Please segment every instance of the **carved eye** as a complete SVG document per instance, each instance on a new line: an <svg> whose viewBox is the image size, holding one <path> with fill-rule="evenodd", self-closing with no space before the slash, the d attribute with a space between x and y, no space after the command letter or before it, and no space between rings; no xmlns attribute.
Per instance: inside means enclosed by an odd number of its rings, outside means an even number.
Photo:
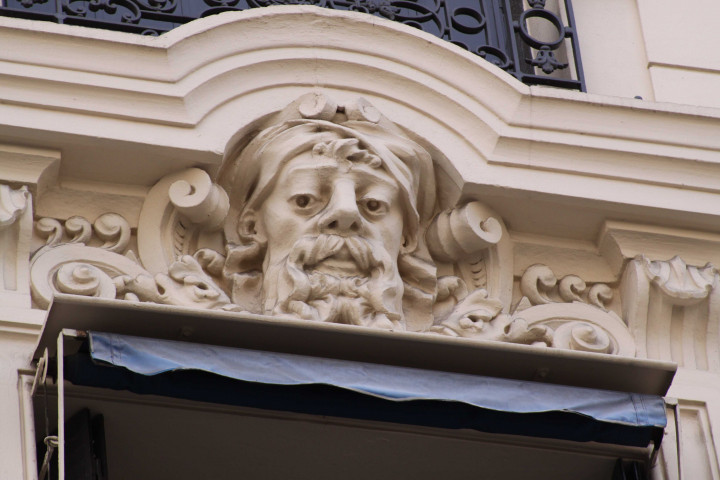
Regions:
<svg viewBox="0 0 720 480"><path fill-rule="evenodd" d="M366 203L366 208L371 212L376 212L381 208L381 204L379 201L370 199Z"/></svg>
<svg viewBox="0 0 720 480"><path fill-rule="evenodd" d="M306 208L310 203L312 199L309 195L298 195L294 197L295 204L300 208Z"/></svg>
<svg viewBox="0 0 720 480"><path fill-rule="evenodd" d="M363 209L369 214L375 216L383 215L387 212L388 208L387 204L383 201L372 198L362 200Z"/></svg>

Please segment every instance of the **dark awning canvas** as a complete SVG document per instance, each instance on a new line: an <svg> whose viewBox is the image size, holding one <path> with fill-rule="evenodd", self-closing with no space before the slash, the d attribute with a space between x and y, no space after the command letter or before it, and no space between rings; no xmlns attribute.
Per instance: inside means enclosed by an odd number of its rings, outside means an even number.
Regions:
<svg viewBox="0 0 720 480"><path fill-rule="evenodd" d="M526 435L580 441L596 441L623 445L646 446L661 435L666 422L664 402L660 396L583 388L446 372L315 357L92 332L89 336L90 354L77 354L66 359L65 375L71 382L79 384L249 407L448 428L466 428L495 433Z"/></svg>

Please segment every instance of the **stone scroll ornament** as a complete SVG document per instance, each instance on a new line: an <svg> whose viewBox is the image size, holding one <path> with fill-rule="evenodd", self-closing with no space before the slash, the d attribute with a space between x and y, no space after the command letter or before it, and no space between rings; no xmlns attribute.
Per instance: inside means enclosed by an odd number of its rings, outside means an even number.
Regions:
<svg viewBox="0 0 720 480"><path fill-rule="evenodd" d="M479 201L446 206L437 202L433 160L429 153L363 98L340 105L322 94L305 94L273 117L257 134L239 143L243 147L228 155L215 180L200 169L190 169L163 177L149 193L141 213L137 233L138 256L127 249L128 225L115 213L98 218L92 226L86 219L70 219L63 225L52 219L39 220L35 228L48 239L32 260L33 297L40 306L48 305L53 291L209 309L255 313L277 317L488 340L623 353L611 337L609 347L596 348L590 336L604 332L583 313L577 326L508 314L512 290L512 272L506 267L513 260L507 232L500 218Z"/></svg>
<svg viewBox="0 0 720 480"><path fill-rule="evenodd" d="M567 275L559 279L546 265L536 264L527 268L521 278L520 289L523 296L514 309L511 318L525 322L529 329L545 329L548 334L549 345L558 348L635 357L636 349L634 340L626 324L618 315L608 308L613 296L612 288L600 282L590 286L577 275Z"/></svg>

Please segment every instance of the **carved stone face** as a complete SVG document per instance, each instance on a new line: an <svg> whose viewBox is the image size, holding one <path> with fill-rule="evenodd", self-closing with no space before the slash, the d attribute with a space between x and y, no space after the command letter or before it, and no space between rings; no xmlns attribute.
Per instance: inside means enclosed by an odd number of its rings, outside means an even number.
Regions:
<svg viewBox="0 0 720 480"><path fill-rule="evenodd" d="M387 329L402 317L402 282L397 271L397 259L403 243L403 214L398 185L379 165L305 152L290 160L279 173L274 186L257 211L255 229L268 242L263 267L264 275L265 311L277 314L289 311L318 320L365 324L385 323ZM293 299L306 305L293 304ZM298 289L298 281L305 286ZM315 291L308 294L307 288Z"/></svg>
<svg viewBox="0 0 720 480"><path fill-rule="evenodd" d="M342 164L336 159L325 157L316 157L308 151L287 163L279 175L275 186L259 211L257 229L268 239L266 262L274 263L288 255L293 246L301 236L326 234L347 237L359 237L383 243L385 249L392 258L397 258L402 245L403 231L402 210L399 200L398 188L393 179L381 169L347 161ZM317 264L314 269L341 276L361 275L367 273L351 259L345 248L340 253Z"/></svg>

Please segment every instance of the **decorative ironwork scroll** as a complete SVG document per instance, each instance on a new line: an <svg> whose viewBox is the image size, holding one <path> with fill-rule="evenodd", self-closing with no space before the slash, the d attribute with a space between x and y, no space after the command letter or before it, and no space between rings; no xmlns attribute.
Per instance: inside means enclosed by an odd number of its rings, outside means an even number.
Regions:
<svg viewBox="0 0 720 480"><path fill-rule="evenodd" d="M538 84L585 91L577 35L575 30L571 0L530 0L526 3L522 0L5 0L0 8L0 15L70 24L149 35L158 35L195 19L227 11L237 11L274 5L311 5L338 10L355 11L378 16L414 27L443 39L482 57L527 84Z"/></svg>

